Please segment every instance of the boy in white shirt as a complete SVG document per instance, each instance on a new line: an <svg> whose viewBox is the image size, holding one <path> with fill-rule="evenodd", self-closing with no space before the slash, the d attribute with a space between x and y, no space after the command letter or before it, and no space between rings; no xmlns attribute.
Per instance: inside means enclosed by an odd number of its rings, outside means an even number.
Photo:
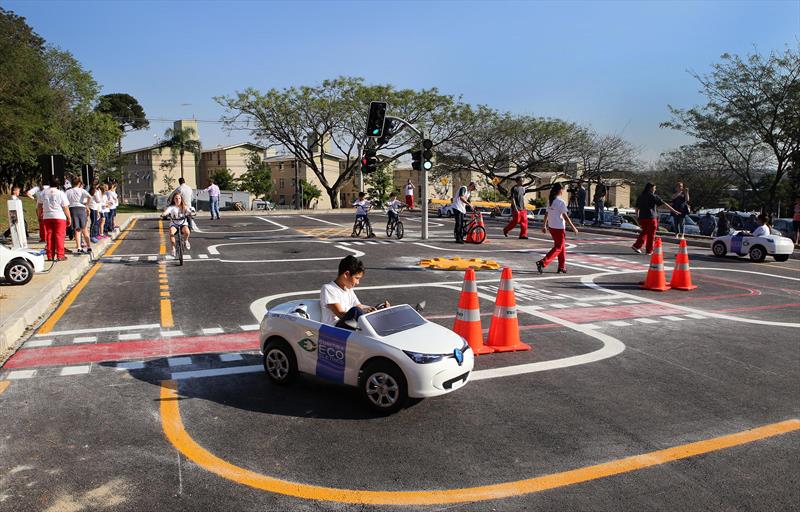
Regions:
<svg viewBox="0 0 800 512"><path fill-rule="evenodd" d="M389 199L385 206L387 210L387 214L390 220L394 220L396 222L399 218L399 211L407 205L398 200L395 192L392 192L389 197Z"/></svg>
<svg viewBox="0 0 800 512"><path fill-rule="evenodd" d="M322 286L320 293L320 303L322 323L348 329L354 329L358 319L361 315L375 310L375 308L361 304L353 290L364 276L365 268L363 262L352 255L348 255L340 261L336 280ZM388 301L383 304L388 307Z"/></svg>
<svg viewBox="0 0 800 512"><path fill-rule="evenodd" d="M363 219L363 222L366 228L367 226L368 238L375 237L375 235L372 231L370 222L368 216L368 212L372 205L371 201L365 199L365 192L359 192L358 199L352 203L355 208L356 206L356 224L359 219ZM358 236L355 231L355 222L354 225L354 229L351 236L356 237Z"/></svg>

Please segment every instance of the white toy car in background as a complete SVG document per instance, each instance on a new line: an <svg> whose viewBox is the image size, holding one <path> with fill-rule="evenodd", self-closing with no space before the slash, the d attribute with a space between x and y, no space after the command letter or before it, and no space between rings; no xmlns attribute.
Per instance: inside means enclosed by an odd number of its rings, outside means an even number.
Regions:
<svg viewBox="0 0 800 512"><path fill-rule="evenodd" d="M451 204L446 204L448 205L441 205L437 210L437 216L440 217L454 217L453 208Z"/></svg>
<svg viewBox="0 0 800 512"><path fill-rule="evenodd" d="M749 255L752 261L760 263L764 261L767 255L771 255L777 262L784 262L788 260L794 249L794 243L789 239L778 235L758 236L752 236L741 231L737 231L731 234L715 238L711 246L713 254L718 257L722 257L729 253L739 256Z"/></svg>
<svg viewBox="0 0 800 512"><path fill-rule="evenodd" d="M358 320L356 330L343 329L321 323L320 301L307 299L288 302L267 310L260 326L260 344L267 376L276 384L287 384L300 372L339 383L357 387L365 403L374 410L386 414L396 412L411 398L433 397L451 392L467 383L474 364L474 355L464 339L449 329L428 321L409 305L400 305L378 310L361 316Z"/></svg>
<svg viewBox="0 0 800 512"><path fill-rule="evenodd" d="M44 256L38 251L22 249L12 249L0 244L0 266L6 281L16 285L23 285L28 283L32 278L34 273L44 271Z"/></svg>

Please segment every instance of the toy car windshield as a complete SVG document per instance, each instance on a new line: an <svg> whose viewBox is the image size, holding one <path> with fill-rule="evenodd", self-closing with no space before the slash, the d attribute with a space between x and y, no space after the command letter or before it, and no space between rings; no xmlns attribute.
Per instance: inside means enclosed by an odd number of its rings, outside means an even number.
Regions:
<svg viewBox="0 0 800 512"><path fill-rule="evenodd" d="M364 318L372 327L379 336L386 336L411 329L427 323L414 309L407 305L402 305L389 309L375 312L370 314Z"/></svg>

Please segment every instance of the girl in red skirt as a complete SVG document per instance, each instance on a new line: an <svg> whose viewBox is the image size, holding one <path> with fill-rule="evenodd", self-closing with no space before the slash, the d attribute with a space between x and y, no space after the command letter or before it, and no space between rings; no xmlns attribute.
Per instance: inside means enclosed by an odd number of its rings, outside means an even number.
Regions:
<svg viewBox="0 0 800 512"><path fill-rule="evenodd" d="M542 231L543 233L547 233L548 229L553 239L554 245L544 258L536 262L536 266L539 273L542 273L544 268L555 258L558 257L558 268L557 273L566 273L566 250L565 246L566 232L566 223L568 223L574 233L578 234L578 231L569 217L567 203L562 199L563 191L562 183L557 183L552 186L549 196L549 205L546 211Z"/></svg>

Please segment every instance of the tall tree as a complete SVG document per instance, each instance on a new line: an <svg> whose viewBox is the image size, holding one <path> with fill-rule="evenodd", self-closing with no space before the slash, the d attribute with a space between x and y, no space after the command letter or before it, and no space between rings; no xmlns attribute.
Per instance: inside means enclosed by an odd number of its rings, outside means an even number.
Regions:
<svg viewBox="0 0 800 512"><path fill-rule="evenodd" d="M184 179L184 156L186 151L193 153L195 157L195 166L199 160L199 156L202 148L200 141L195 138L196 132L193 127L187 127L176 130L172 128L167 129L164 134L164 138L159 143L160 146L169 148L173 155L178 155L180 164L180 177Z"/></svg>
<svg viewBox="0 0 800 512"><path fill-rule="evenodd" d="M266 198L271 192L273 188L272 175L268 164L264 162L257 152L251 152L248 156L246 162L246 172L236 180L239 189L250 192L258 198Z"/></svg>
<svg viewBox="0 0 800 512"><path fill-rule="evenodd" d="M691 73L701 86L701 91L707 100L707 104L687 109L669 107L672 119L661 126L683 131L694 137L706 148L715 152L728 163L729 168L772 210L776 199L776 190L800 152L800 46L780 52L771 52L767 57L755 53L744 58L735 55L723 54L720 63L713 64L711 73L704 75ZM741 165L765 157L769 160L763 166ZM766 174L772 177L765 180Z"/></svg>
<svg viewBox="0 0 800 512"><path fill-rule="evenodd" d="M122 154L122 147L121 142L122 138L126 132L149 128L149 124L144 109L134 97L126 93L112 93L100 96L95 110L109 115L116 121L120 133L117 140L118 154Z"/></svg>

